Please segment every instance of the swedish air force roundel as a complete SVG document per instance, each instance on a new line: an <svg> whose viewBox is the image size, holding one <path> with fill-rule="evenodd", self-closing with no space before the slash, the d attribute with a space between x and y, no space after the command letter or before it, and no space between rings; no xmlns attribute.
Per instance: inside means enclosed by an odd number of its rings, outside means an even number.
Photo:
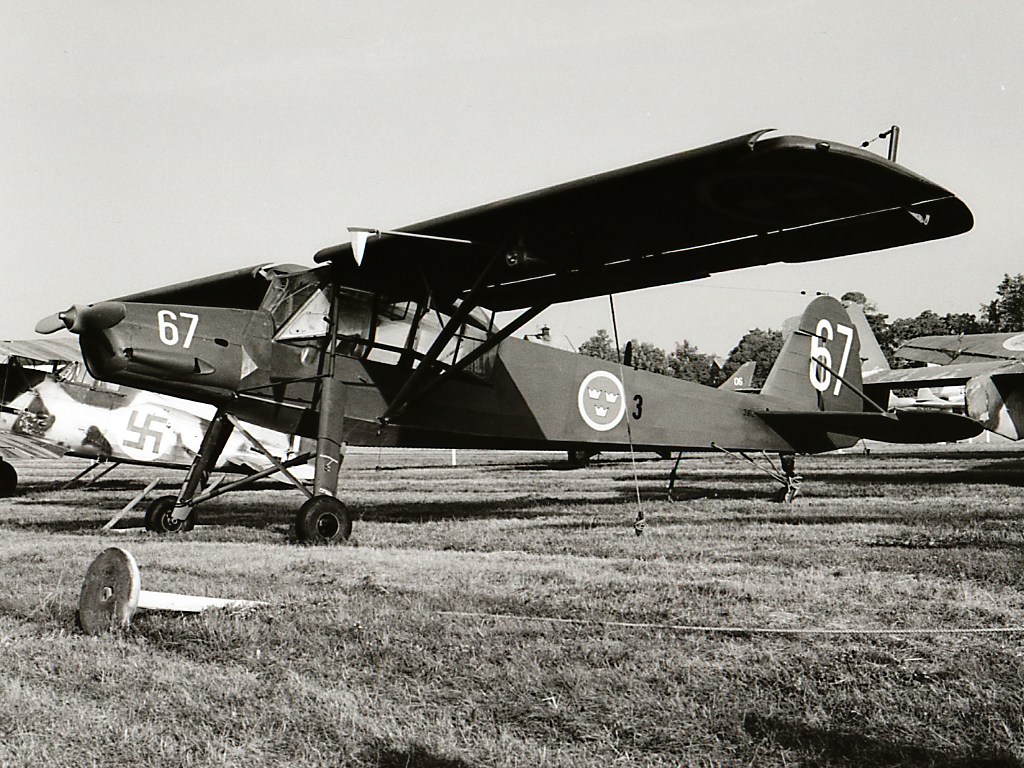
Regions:
<svg viewBox="0 0 1024 768"><path fill-rule="evenodd" d="M1024 351L1024 334L1014 336L1007 339L1002 344L1003 348L1009 351Z"/></svg>
<svg viewBox="0 0 1024 768"><path fill-rule="evenodd" d="M619 424L625 413L625 395L623 385L618 378L609 372L599 370L591 372L583 381L578 391L578 406L580 414L586 424L596 431L609 431Z"/></svg>

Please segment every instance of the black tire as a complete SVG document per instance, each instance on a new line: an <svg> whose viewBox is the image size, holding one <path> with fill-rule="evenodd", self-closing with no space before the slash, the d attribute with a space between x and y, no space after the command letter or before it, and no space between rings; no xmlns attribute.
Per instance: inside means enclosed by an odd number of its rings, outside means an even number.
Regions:
<svg viewBox="0 0 1024 768"><path fill-rule="evenodd" d="M18 476L14 467L6 461L0 461L0 497L6 497L14 495L16 491L18 482Z"/></svg>
<svg viewBox="0 0 1024 768"><path fill-rule="evenodd" d="M159 533L175 533L189 531L194 527L196 514L194 509L190 510L189 517L182 521L176 520L172 517L177 499L173 496L163 496L152 501L147 507L144 520L146 530Z"/></svg>
<svg viewBox="0 0 1024 768"><path fill-rule="evenodd" d="M351 535L352 527L351 516L343 503L333 497L325 495L318 495L306 501L298 511L296 519L296 534L300 542L317 545L330 544L347 541Z"/></svg>

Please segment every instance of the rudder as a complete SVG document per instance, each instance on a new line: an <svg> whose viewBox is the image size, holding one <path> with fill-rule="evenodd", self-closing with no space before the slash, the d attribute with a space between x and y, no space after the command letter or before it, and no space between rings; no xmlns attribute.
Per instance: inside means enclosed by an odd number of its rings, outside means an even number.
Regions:
<svg viewBox="0 0 1024 768"><path fill-rule="evenodd" d="M863 401L859 392L862 388L862 378L859 335L850 316L837 299L829 296L821 296L814 299L805 310L796 329L786 338L781 352L770 372L761 393L794 411L857 412L863 410Z"/></svg>

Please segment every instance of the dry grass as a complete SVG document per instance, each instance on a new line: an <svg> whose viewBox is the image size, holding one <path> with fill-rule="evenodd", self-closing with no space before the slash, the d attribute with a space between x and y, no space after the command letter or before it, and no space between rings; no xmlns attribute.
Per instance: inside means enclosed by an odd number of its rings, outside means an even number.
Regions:
<svg viewBox="0 0 1024 768"><path fill-rule="evenodd" d="M998 454L848 455L801 460L806 492L789 508L770 502L766 478L720 455L685 460L679 502L664 500L668 462L646 460L637 465L649 530L634 537L635 491L629 461L606 461L584 470L562 470L557 455L460 453L460 467L450 467L448 452L355 453L348 458L344 498L360 517L351 546L313 550L288 543L288 528L299 494L277 486L228 496L203 508L200 528L176 538L133 530L99 536L97 528L153 475L122 469L90 489L59 490L75 465L41 461L19 464L25 492L0 504L0 764L509 766L658 765L1021 766L1024 760L1024 633L962 634L970 627L1024 627L1024 504L1019 497L1024 463ZM90 559L112 543L129 547L140 563L145 588L269 600L266 609L190 616L141 612L124 636L88 638L74 628L78 587ZM741 628L949 629L937 635L766 635L751 631L710 632L670 629L677 624ZM121 526L141 525L135 512Z"/></svg>

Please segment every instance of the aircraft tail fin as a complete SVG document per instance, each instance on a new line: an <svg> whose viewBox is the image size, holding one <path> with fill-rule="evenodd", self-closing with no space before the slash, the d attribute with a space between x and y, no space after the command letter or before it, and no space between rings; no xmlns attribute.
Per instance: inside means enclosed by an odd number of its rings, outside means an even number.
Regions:
<svg viewBox="0 0 1024 768"><path fill-rule="evenodd" d="M718 388L722 390L733 391L743 391L745 392L754 391L753 382L754 375L756 368L756 361L751 360L744 363L730 376L726 380L720 384Z"/></svg>
<svg viewBox="0 0 1024 768"><path fill-rule="evenodd" d="M827 432L833 445L837 434L847 436L851 444L858 437L892 442L909 443L959 440L978 434L982 428L978 422L957 414L933 408L899 409L890 413L868 405L863 389L860 337L855 321L838 300L823 295L812 301L803 314L796 328L787 338L762 390L763 408L757 415L796 444Z"/></svg>
<svg viewBox="0 0 1024 768"><path fill-rule="evenodd" d="M761 392L762 396L775 400L775 409L809 412L863 412L860 339L851 317L838 300L829 296L821 296L814 299L804 311L795 329L789 334Z"/></svg>
<svg viewBox="0 0 1024 768"><path fill-rule="evenodd" d="M890 366L868 321L861 305L854 303L846 303L845 308L852 321L860 339L860 358L863 362L862 369L862 376L867 377L878 372L890 370Z"/></svg>

